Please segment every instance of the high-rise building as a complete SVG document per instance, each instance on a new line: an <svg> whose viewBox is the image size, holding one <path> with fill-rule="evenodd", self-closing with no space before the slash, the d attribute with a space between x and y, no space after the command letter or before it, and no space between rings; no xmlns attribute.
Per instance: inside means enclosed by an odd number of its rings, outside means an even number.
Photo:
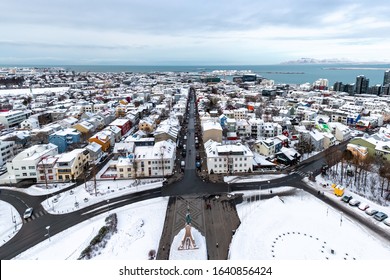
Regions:
<svg viewBox="0 0 390 280"><path fill-rule="evenodd" d="M362 94L367 93L369 85L369 79L367 79L364 75L360 75L356 77L355 89L355 93L358 94Z"/></svg>
<svg viewBox="0 0 390 280"><path fill-rule="evenodd" d="M344 90L344 86L342 82L335 82L333 86L333 90L338 92L342 92Z"/></svg>
<svg viewBox="0 0 390 280"><path fill-rule="evenodd" d="M390 84L390 70L386 70L388 71L385 71L384 76L384 78L383 85Z"/></svg>

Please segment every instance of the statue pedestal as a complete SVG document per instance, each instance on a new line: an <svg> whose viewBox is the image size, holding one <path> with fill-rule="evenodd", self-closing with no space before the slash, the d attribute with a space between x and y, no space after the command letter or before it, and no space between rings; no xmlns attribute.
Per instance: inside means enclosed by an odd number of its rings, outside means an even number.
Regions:
<svg viewBox="0 0 390 280"><path fill-rule="evenodd" d="M191 226L190 224L186 224L185 229L185 234L178 249L179 250L191 250L198 249L198 248L193 238L191 231Z"/></svg>

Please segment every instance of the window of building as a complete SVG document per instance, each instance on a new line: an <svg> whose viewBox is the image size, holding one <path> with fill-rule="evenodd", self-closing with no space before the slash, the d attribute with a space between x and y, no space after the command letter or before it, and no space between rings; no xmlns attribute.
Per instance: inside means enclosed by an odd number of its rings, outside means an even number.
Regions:
<svg viewBox="0 0 390 280"><path fill-rule="evenodd" d="M36 176L36 172L32 172L31 171L30 176Z"/></svg>
<svg viewBox="0 0 390 280"><path fill-rule="evenodd" d="M131 172L131 168L127 168L127 171L130 172Z"/></svg>
<svg viewBox="0 0 390 280"><path fill-rule="evenodd" d="M59 180L61 180L63 179L62 175L59 175L58 179L59 177Z"/></svg>
<svg viewBox="0 0 390 280"><path fill-rule="evenodd" d="M53 176L49 176L49 179L52 180L53 180Z"/></svg>
<svg viewBox="0 0 390 280"><path fill-rule="evenodd" d="M27 173L22 173L22 176L27 176Z"/></svg>
<svg viewBox="0 0 390 280"><path fill-rule="evenodd" d="M35 166L29 166L30 171L31 169L35 169Z"/></svg>
<svg viewBox="0 0 390 280"><path fill-rule="evenodd" d="M45 180L45 176L40 176L40 180L43 180L41 181Z"/></svg>
<svg viewBox="0 0 390 280"><path fill-rule="evenodd" d="M123 172L123 168L120 168L119 171L122 172Z"/></svg>
<svg viewBox="0 0 390 280"><path fill-rule="evenodd" d="M22 170L26 170L26 167L24 166L21 167Z"/></svg>

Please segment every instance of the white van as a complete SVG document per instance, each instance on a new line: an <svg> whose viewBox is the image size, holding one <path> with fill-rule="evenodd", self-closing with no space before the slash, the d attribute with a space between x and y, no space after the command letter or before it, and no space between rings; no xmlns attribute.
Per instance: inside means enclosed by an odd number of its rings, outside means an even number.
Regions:
<svg viewBox="0 0 390 280"><path fill-rule="evenodd" d="M184 169L185 167L185 161L181 161L181 169Z"/></svg>

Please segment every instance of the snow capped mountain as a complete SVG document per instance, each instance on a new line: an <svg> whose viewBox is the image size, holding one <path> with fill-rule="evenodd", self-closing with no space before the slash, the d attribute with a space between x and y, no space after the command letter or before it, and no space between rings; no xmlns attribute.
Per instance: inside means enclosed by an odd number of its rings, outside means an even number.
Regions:
<svg viewBox="0 0 390 280"><path fill-rule="evenodd" d="M360 62L356 62L343 58L339 59L337 58L325 59L305 58L300 58L300 59L283 62L280 64L342 64L349 63L347 64L354 63L362 63Z"/></svg>

